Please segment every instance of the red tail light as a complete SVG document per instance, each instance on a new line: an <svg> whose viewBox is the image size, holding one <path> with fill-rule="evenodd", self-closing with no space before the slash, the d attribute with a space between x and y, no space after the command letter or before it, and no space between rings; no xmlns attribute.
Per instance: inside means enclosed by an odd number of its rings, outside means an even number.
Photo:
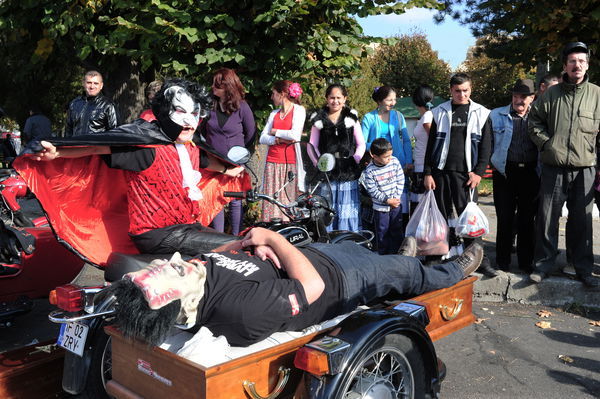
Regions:
<svg viewBox="0 0 600 399"><path fill-rule="evenodd" d="M322 352L305 346L301 348L296 352L294 362L295 367L317 376L321 376L330 373L328 358L327 353Z"/></svg>
<svg viewBox="0 0 600 399"><path fill-rule="evenodd" d="M56 291L56 305L60 308L66 311L71 312L79 311L83 309L83 300L82 289L80 286L73 284L68 284L56 288L55 293Z"/></svg>

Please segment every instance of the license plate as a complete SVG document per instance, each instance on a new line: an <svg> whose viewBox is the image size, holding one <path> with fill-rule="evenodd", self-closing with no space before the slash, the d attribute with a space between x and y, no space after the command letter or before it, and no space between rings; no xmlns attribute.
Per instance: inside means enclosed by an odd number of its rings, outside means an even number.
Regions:
<svg viewBox="0 0 600 399"><path fill-rule="evenodd" d="M74 322L62 324L57 342L59 346L79 356L82 356L84 350L89 327L85 325Z"/></svg>

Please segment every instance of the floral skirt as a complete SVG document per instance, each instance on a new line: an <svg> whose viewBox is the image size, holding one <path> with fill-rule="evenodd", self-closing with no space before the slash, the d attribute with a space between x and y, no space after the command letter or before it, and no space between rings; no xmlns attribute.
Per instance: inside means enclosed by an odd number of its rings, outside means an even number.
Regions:
<svg viewBox="0 0 600 399"><path fill-rule="evenodd" d="M289 164L266 162L263 179L263 193L271 196L285 185L288 179L288 172L293 172L297 177L297 169L295 164ZM262 201L261 221L267 222L274 218L281 218L284 222L290 219L282 213L279 207L266 201ZM300 193L297 182L294 180L288 184L283 190L279 191L277 199L284 204L288 204L296 200Z"/></svg>

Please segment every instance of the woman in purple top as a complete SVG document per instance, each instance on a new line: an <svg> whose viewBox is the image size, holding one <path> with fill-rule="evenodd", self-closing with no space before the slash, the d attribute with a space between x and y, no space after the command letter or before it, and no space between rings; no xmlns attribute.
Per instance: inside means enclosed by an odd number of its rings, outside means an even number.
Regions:
<svg viewBox="0 0 600 399"><path fill-rule="evenodd" d="M232 146L240 146L249 147L253 144L256 128L254 117L249 105L244 100L245 90L238 76L232 69L223 68L216 71L213 78L212 91L215 98L214 106L207 120L203 125L202 132L207 142L222 154L226 154ZM233 235L239 235L243 218L243 209L241 200L235 200L230 203L231 226ZM220 232L224 232L224 210L212 220L212 227Z"/></svg>

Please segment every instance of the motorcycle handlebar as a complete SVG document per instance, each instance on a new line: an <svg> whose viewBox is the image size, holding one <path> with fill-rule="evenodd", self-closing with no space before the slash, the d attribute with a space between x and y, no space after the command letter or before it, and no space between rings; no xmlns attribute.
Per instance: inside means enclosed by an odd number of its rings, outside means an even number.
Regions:
<svg viewBox="0 0 600 399"><path fill-rule="evenodd" d="M247 195L245 192L239 192L225 191L223 195L226 197L230 197L244 199L248 196Z"/></svg>

